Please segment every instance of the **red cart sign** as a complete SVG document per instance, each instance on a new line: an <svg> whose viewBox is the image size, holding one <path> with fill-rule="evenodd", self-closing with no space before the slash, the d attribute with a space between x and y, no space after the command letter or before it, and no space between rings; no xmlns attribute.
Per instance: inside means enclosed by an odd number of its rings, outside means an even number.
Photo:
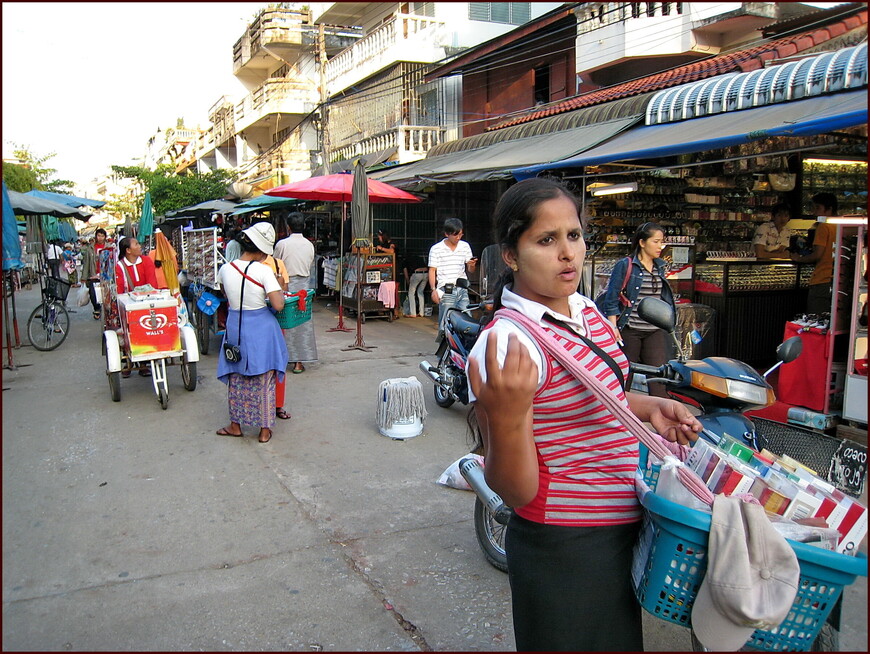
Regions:
<svg viewBox="0 0 870 654"><path fill-rule="evenodd" d="M177 314L177 303L173 300L156 300L136 301L119 295L123 325L130 349L131 357L135 360L140 357L157 354L179 354L182 349Z"/></svg>

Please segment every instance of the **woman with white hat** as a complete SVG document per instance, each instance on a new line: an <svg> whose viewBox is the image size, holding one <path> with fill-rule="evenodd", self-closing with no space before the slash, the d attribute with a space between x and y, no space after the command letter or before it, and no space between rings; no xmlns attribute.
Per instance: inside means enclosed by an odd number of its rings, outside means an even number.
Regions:
<svg viewBox="0 0 870 654"><path fill-rule="evenodd" d="M276 414L275 397L275 382L283 379L288 361L288 353L282 333L277 321L267 305L267 300L276 311L284 308L284 298L276 272L262 262L273 253L275 233L271 223L260 222L242 231L236 238L243 252L239 258L223 265L218 272L218 278L229 305L225 334L220 351L217 373L218 379L227 384L230 424L216 431L218 435L242 437L242 424L259 426L259 442L266 443L271 439ZM226 344L238 346L239 355L235 361L228 360L224 352Z"/></svg>

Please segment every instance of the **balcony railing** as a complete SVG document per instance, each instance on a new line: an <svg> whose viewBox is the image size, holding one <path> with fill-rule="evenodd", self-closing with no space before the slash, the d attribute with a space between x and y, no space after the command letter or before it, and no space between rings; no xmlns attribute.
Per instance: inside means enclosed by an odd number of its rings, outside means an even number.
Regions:
<svg viewBox="0 0 870 654"><path fill-rule="evenodd" d="M266 116L277 113L294 114L307 114L315 109L318 99L317 89L313 88L303 80L270 80L259 87L252 93L247 96L235 106L235 128L240 131L254 124Z"/></svg>
<svg viewBox="0 0 870 654"><path fill-rule="evenodd" d="M272 45L299 46L303 44L305 34L312 31L312 26L303 24L307 17L307 12L284 9L263 9L250 24L241 38L234 44L233 53L233 72L239 71L262 47Z"/></svg>
<svg viewBox="0 0 870 654"><path fill-rule="evenodd" d="M335 149L329 158L333 161L338 161L352 159L359 156L379 152L395 146L398 150L398 163L407 163L424 157L429 150L442 142L445 130L441 127L421 126L400 126L361 140L353 144L340 147Z"/></svg>
<svg viewBox="0 0 870 654"><path fill-rule="evenodd" d="M327 90L330 95L338 92L395 62L404 61L430 63L445 56L441 41L444 25L442 21L420 16L404 14L398 14L391 19L328 61L326 66Z"/></svg>

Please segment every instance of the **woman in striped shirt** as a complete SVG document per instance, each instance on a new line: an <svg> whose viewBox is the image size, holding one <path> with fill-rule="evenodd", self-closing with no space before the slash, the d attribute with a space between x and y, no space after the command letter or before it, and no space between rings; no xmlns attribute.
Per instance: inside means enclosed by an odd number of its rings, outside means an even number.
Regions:
<svg viewBox="0 0 870 654"><path fill-rule="evenodd" d="M641 616L630 582L632 553L642 513L633 488L638 455L638 442L587 388L511 320L498 317L485 329L469 356L469 377L476 420L484 449L486 482L514 509L505 540L511 588L517 650L594 651L641 651L642 643ZM576 198L559 183L537 177L514 185L499 199L493 219L495 235L509 268L496 289L495 304L523 313L553 334L581 364L595 374L640 418L669 440L684 443L695 439L701 426L684 406L672 400L623 392L628 363L617 342L618 334L590 300L576 292L586 252Z"/></svg>

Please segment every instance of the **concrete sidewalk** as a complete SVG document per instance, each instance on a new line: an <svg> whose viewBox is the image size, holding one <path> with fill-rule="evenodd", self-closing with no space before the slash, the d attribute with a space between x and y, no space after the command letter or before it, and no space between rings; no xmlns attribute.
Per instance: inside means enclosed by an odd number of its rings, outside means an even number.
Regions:
<svg viewBox="0 0 870 654"><path fill-rule="evenodd" d="M14 351L17 370L3 370L3 650L208 650L501 651L514 649L507 577L486 563L476 543L472 518L473 494L439 486L434 482L451 462L468 452L465 407L437 408L428 382L423 381L429 413L422 436L400 442L381 436L376 428L376 389L385 378L423 376L416 367L421 358L433 359L435 319L368 320L361 329L373 352L344 351L356 334L326 331L337 323L334 306L318 298L314 312L320 362L287 379L287 408L293 419L277 422L270 444L257 444L255 429L241 439L216 436L214 431L227 423L226 387L215 379L218 337L198 366L199 383L195 392L184 391L178 366L169 367L170 405L161 411L150 380L136 375L122 381L122 402L110 401L99 327L86 307L71 315L72 333L54 352L39 352L28 346ZM848 588L842 648L866 652L866 578ZM690 649L689 630L644 615L647 650L680 651ZM38 295L35 290L16 294L21 332Z"/></svg>

